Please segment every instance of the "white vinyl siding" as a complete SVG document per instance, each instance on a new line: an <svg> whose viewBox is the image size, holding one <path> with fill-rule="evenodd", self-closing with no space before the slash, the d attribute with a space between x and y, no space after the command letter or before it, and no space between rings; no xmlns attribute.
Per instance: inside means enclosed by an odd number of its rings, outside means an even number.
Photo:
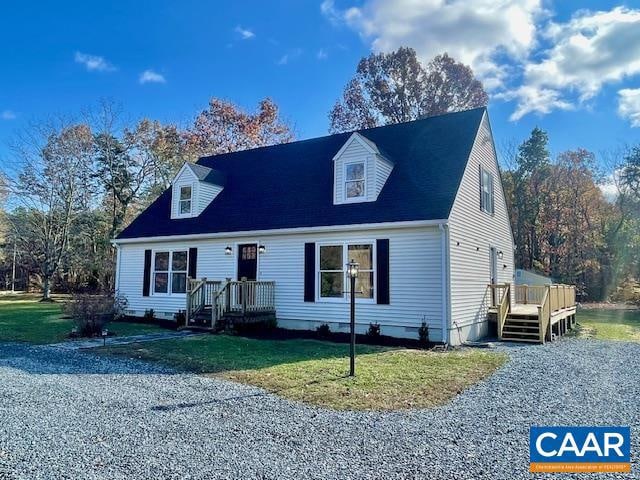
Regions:
<svg viewBox="0 0 640 480"><path fill-rule="evenodd" d="M380 193L393 168L392 164L384 158L364 146L362 142L354 139L350 138L347 148L334 160L334 204L338 204L367 201L375 201ZM365 185L365 195L361 197L348 198L346 191L346 184L348 180L346 177L346 166L359 163L363 163L365 167L365 173L364 177Z"/></svg>
<svg viewBox="0 0 640 480"><path fill-rule="evenodd" d="M289 328L313 329L323 323L329 323L333 331L347 331L349 320L349 303L345 300L330 302L304 302L304 251L306 242L321 244L375 244L376 239L389 239L390 293L390 305L375 304L375 291L372 300L361 299L356 308L356 319L359 332L366 332L370 323L380 323L383 334L417 339L417 330L424 318L430 328L431 340L441 341L442 310L441 233L437 227L409 228L359 231L355 228L350 232L263 235L259 238L244 237L191 241L176 241L157 243L124 244L120 246L120 270L117 280L118 291L126 296L129 302L128 307L134 315L142 315L146 309L152 308L160 315L170 317L176 312L185 308L185 300L174 297L142 297L142 287L145 249L179 249L198 248L197 276L223 280L227 277L236 279L237 243L255 243L266 246L266 253L258 255L258 280L274 280L277 315L280 324ZM224 255L227 244L233 247L233 255Z"/></svg>
<svg viewBox="0 0 640 480"><path fill-rule="evenodd" d="M502 258L497 260L497 279L499 283L513 282L514 264L513 239L503 191L488 120L485 114L480 127L451 212L449 221L450 281L451 330L450 337L451 343L459 343L467 339L473 340L482 337L487 331L487 312L490 302L488 286L490 278L490 252L491 246L503 253ZM494 196L493 215L488 215L478 207L479 198L479 185L478 176L484 168L494 179Z"/></svg>
<svg viewBox="0 0 640 480"><path fill-rule="evenodd" d="M223 189L223 187L213 184L205 182L199 180L187 165L181 169L179 173L172 183L172 192L171 215L171 219L189 218L199 216ZM188 213L181 213L180 198L181 187L191 187L191 211Z"/></svg>

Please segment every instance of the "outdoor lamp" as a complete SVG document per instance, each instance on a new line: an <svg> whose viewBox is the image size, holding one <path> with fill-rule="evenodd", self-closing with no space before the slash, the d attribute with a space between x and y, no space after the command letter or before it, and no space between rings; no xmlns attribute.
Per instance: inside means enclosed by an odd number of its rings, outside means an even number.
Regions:
<svg viewBox="0 0 640 480"><path fill-rule="evenodd" d="M103 339L103 345L107 346L106 345L106 339L108 335L108 330L105 328L103 328L101 332L101 335Z"/></svg>
<svg viewBox="0 0 640 480"><path fill-rule="evenodd" d="M359 264L353 260L351 260L347 265L347 272L349 277L353 279L354 279L358 276L359 270Z"/></svg>
<svg viewBox="0 0 640 480"><path fill-rule="evenodd" d="M231 255L232 253L232 247L230 246L226 246L225 251L225 255Z"/></svg>
<svg viewBox="0 0 640 480"><path fill-rule="evenodd" d="M350 279L350 353L350 371L349 376L355 376L355 284L359 269L359 264L352 259L347 265L347 273Z"/></svg>
<svg viewBox="0 0 640 480"><path fill-rule="evenodd" d="M502 251L499 251L497 254L498 259L503 259L504 254L503 253Z"/></svg>
<svg viewBox="0 0 640 480"><path fill-rule="evenodd" d="M264 254L266 251L266 247L263 245L259 245L258 250L259 254Z"/></svg>

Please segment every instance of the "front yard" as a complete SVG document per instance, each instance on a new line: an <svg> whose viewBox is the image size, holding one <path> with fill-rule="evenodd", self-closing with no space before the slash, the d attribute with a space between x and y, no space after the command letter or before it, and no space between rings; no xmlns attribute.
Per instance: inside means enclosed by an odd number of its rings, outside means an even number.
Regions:
<svg viewBox="0 0 640 480"><path fill-rule="evenodd" d="M259 340L221 335L161 341L145 344L133 344L100 349L101 353L151 360L186 371L196 372L260 387L289 399L340 410L386 410L431 407L445 403L460 392L491 374L506 361L506 356L499 353L475 350L469 350L440 353L427 351L369 346L357 346L356 378L347 377L349 361L349 345L311 340Z"/></svg>
<svg viewBox="0 0 640 480"><path fill-rule="evenodd" d="M13 341L40 344L58 343L66 340L73 326L71 319L62 318L61 308L64 298L58 297L54 303L42 303L38 301L39 297L35 295L0 295L0 341L13 342ZM153 325L129 323L113 323L108 326L109 331L118 336L127 336L164 331L159 327Z"/></svg>

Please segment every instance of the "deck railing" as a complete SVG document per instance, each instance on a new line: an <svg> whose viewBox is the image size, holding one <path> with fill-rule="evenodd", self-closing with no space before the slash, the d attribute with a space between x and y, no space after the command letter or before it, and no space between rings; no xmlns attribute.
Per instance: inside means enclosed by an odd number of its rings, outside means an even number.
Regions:
<svg viewBox="0 0 640 480"><path fill-rule="evenodd" d="M520 304L529 304L540 305L546 291L546 286L539 286L519 285L515 285L515 303Z"/></svg>
<svg viewBox="0 0 640 480"><path fill-rule="evenodd" d="M195 279L188 277L186 290L187 298L185 316L188 325L189 320L203 310L212 306L214 297L221 287L222 282L213 280L208 280L205 278L199 279Z"/></svg>
<svg viewBox="0 0 640 480"><path fill-rule="evenodd" d="M491 305L496 309L497 317L497 329L499 338L502 338L502 333L506 319L511 309L511 284L507 283L503 284L496 284L488 285L491 293Z"/></svg>
<svg viewBox="0 0 640 480"><path fill-rule="evenodd" d="M215 327L216 323L226 315L231 314L238 314L244 317L248 314L263 312L275 312L275 281L250 281L246 280L234 281L228 278L225 282L218 282L219 287L211 292L211 303L206 304L206 308L211 307L211 328Z"/></svg>

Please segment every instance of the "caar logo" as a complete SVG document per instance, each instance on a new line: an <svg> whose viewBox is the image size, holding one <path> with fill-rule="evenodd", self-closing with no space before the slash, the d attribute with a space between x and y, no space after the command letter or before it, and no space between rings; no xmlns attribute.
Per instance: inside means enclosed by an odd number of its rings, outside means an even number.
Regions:
<svg viewBox="0 0 640 480"><path fill-rule="evenodd" d="M530 472L630 472L630 427L530 427Z"/></svg>

